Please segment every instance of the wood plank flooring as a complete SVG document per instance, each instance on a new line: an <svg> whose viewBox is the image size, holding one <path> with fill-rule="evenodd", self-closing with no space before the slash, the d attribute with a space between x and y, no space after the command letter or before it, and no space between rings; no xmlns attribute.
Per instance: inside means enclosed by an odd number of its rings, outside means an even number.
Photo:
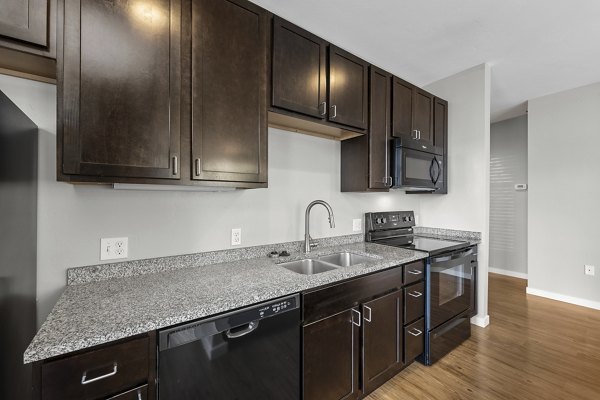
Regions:
<svg viewBox="0 0 600 400"><path fill-rule="evenodd" d="M600 311L525 294L526 281L495 274L489 274L489 310L491 325L485 329L473 326L471 338L433 366L426 367L416 362L367 397L368 400L425 399L445 400L450 399L473 399L477 400L498 399L543 400L600 400Z"/></svg>

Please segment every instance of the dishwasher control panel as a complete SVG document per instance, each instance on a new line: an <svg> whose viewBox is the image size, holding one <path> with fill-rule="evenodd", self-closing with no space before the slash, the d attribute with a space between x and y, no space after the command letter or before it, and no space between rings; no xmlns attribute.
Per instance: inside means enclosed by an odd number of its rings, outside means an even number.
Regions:
<svg viewBox="0 0 600 400"><path fill-rule="evenodd" d="M297 308L297 297L289 297L291 298L286 298L278 302L269 304L258 309L259 314L260 318L268 317L272 316L289 309L293 309Z"/></svg>

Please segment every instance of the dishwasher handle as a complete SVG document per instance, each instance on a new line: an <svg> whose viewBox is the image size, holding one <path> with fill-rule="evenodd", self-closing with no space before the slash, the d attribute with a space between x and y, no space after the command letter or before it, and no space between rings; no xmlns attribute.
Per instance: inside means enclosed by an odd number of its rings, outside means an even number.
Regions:
<svg viewBox="0 0 600 400"><path fill-rule="evenodd" d="M238 330L239 327L232 328L227 330L225 334L229 339L233 339L242 337L252 332L256 329L257 329L259 325L259 321L257 320L249 323L248 323L244 329Z"/></svg>

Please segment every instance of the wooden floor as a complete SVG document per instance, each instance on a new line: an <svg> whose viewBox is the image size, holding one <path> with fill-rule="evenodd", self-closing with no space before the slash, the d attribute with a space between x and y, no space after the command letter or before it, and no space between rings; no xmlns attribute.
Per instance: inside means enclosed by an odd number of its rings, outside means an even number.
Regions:
<svg viewBox="0 0 600 400"><path fill-rule="evenodd" d="M585 308L525 294L526 281L490 273L489 284L489 303L490 325L485 329L473 326L472 338L430 368L414 363L369 396L368 400L428 399L499 399L564 400L568 399L587 400L600 400L600 311Z"/></svg>

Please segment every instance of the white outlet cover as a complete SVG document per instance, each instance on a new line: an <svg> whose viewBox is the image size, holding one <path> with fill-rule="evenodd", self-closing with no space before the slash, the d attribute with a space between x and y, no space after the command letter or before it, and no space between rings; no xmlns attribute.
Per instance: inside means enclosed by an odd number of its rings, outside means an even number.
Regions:
<svg viewBox="0 0 600 400"><path fill-rule="evenodd" d="M106 260L123 259L128 258L128 237L121 237L119 238L101 238L100 251L100 260Z"/></svg>
<svg viewBox="0 0 600 400"><path fill-rule="evenodd" d="M362 219L353 219L353 224L352 226L353 232L361 232L362 230Z"/></svg>
<svg viewBox="0 0 600 400"><path fill-rule="evenodd" d="M241 245L241 228L233 228L231 231L231 244L232 246Z"/></svg>

